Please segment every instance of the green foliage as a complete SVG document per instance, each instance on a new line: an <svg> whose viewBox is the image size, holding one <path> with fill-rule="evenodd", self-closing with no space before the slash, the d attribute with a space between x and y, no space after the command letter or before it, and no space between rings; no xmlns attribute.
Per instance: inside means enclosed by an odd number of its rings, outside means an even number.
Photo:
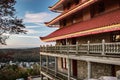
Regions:
<svg viewBox="0 0 120 80"><path fill-rule="evenodd" d="M12 65L8 65L5 67L0 69L0 80L16 80L18 78L25 78L23 79L27 80L28 75L29 76L32 76L39 75L39 66L37 65L34 66L33 69L28 69L19 67L15 65L10 66Z"/></svg>

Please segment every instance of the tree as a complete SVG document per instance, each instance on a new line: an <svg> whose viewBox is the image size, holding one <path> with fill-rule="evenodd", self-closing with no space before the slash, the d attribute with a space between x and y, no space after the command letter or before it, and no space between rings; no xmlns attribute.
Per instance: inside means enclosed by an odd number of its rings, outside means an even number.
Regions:
<svg viewBox="0 0 120 80"><path fill-rule="evenodd" d="M26 30L24 30L25 27L23 23L22 19L17 18L15 15L15 11L16 11L14 7L14 6L16 2L15 0L0 0L0 43L3 44L7 44L5 43L6 39L7 39L10 37L4 34L13 34L26 33Z"/></svg>

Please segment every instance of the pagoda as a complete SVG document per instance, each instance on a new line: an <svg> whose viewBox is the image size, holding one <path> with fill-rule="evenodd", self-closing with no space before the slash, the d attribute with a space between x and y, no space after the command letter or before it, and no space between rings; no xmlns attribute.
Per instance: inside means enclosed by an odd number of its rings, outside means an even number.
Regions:
<svg viewBox="0 0 120 80"><path fill-rule="evenodd" d="M52 11L57 13L61 13L61 14L49 22L45 22L46 26L53 28L56 27L59 29L46 36L42 37L40 37L41 40L45 42L56 42L56 43L53 47L53 45L40 46L40 68L41 78L42 80L44 76L51 80L82 80L97 79L105 76L110 77L116 78L120 78L120 0L60 0L48 9Z"/></svg>

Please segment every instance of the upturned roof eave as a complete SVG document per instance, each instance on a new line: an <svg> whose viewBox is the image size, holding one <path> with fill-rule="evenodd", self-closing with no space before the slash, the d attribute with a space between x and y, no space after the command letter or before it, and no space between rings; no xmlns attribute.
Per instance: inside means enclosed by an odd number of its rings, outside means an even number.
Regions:
<svg viewBox="0 0 120 80"><path fill-rule="evenodd" d="M46 23L46 25L50 27L52 25L54 25L54 23L58 22L62 19L76 12L81 10L90 5L100 0L90 0L88 1L87 1L84 3L80 5L79 5L73 9L69 10L68 12L64 12L52 20Z"/></svg>
<svg viewBox="0 0 120 80"><path fill-rule="evenodd" d="M62 5L63 2L65 2L65 0L59 0L57 3L52 6L49 7L49 10L54 11L59 11L59 9L56 9L61 5Z"/></svg>

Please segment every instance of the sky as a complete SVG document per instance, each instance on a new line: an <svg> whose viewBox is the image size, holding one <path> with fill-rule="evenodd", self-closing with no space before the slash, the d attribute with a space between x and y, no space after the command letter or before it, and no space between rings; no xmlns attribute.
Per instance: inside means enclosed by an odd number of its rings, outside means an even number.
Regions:
<svg viewBox="0 0 120 80"><path fill-rule="evenodd" d="M6 40L7 44L6 46L0 45L2 49L3 48L24 48L39 47L41 45L52 44L56 44L52 42L46 43L41 41L39 37L45 36L56 30L56 28L50 28L46 26L45 26L44 22L48 22L49 21L56 17L58 15L60 14L58 14L53 12L48 9L49 6L53 6L58 0L15 0L18 2L15 5L16 12L16 16L19 18L23 19L23 23L25 24L26 28L27 32L28 30L27 34L22 34L18 35L14 34L15 35L10 35L10 38Z"/></svg>

